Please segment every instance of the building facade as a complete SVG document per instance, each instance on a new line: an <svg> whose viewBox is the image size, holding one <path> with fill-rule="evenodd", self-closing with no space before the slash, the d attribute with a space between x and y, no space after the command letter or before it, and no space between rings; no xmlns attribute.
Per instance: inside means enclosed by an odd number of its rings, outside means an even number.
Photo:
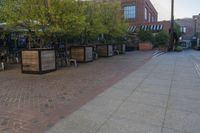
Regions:
<svg viewBox="0 0 200 133"><path fill-rule="evenodd" d="M195 30L195 24L193 19L191 18L184 18L182 19L178 19L174 21L178 24L179 24L180 28L180 30L182 33L182 40L191 40L194 35L195 31L194 28Z"/></svg>
<svg viewBox="0 0 200 133"><path fill-rule="evenodd" d="M156 10L152 4L150 0L121 0L122 9L124 14L125 19L126 18L130 25L135 25L142 24L150 22L157 22L158 16L158 14Z"/></svg>
<svg viewBox="0 0 200 133"><path fill-rule="evenodd" d="M191 45L193 46L197 44L197 42L199 39L197 35L197 33L200 33L200 14L198 15L194 15L193 17L189 18L179 19L175 20L177 24L178 23L180 25L180 29L182 33L181 40L181 41Z"/></svg>
<svg viewBox="0 0 200 133"><path fill-rule="evenodd" d="M178 19L174 21L180 26L180 30L182 34L180 38L180 41L183 47L188 48L192 46L192 44L191 40L193 39L195 31L194 28L195 30L194 20L191 18L185 18L181 19Z"/></svg>
<svg viewBox="0 0 200 133"><path fill-rule="evenodd" d="M198 32L200 32L200 14L196 15L194 15L193 18L195 27L195 31Z"/></svg>
<svg viewBox="0 0 200 133"><path fill-rule="evenodd" d="M162 21L158 22L158 13L154 6L153 5L150 0L121 0L121 5L124 16L128 22L129 23L129 27L128 31L133 33L139 30L148 30L154 32L158 32L163 30L167 32L169 32L170 25L170 21Z"/></svg>

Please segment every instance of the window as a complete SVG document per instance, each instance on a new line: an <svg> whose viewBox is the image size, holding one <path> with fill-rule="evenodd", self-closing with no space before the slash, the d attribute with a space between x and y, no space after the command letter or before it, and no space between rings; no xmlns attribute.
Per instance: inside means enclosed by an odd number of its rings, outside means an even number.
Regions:
<svg viewBox="0 0 200 133"><path fill-rule="evenodd" d="M186 33L187 32L187 28L185 26L181 26L180 29L182 33Z"/></svg>
<svg viewBox="0 0 200 133"><path fill-rule="evenodd" d="M124 17L128 19L132 19L136 18L136 9L135 5L130 5L132 6L125 6L124 9Z"/></svg>
<svg viewBox="0 0 200 133"><path fill-rule="evenodd" d="M151 13L149 13L149 22L151 22Z"/></svg>
<svg viewBox="0 0 200 133"><path fill-rule="evenodd" d="M155 22L155 20L153 16L152 17L152 22Z"/></svg>
<svg viewBox="0 0 200 133"><path fill-rule="evenodd" d="M145 12L144 19L147 20L148 18L148 17L147 14L148 16L147 11L148 13L147 9L148 8L145 8Z"/></svg>

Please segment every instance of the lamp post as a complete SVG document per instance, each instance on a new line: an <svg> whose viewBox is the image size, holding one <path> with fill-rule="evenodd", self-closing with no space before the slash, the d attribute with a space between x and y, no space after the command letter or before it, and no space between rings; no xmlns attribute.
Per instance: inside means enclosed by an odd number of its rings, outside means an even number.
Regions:
<svg viewBox="0 0 200 133"><path fill-rule="evenodd" d="M171 20L170 33L170 38L169 51L172 51L174 46L174 0L171 0Z"/></svg>

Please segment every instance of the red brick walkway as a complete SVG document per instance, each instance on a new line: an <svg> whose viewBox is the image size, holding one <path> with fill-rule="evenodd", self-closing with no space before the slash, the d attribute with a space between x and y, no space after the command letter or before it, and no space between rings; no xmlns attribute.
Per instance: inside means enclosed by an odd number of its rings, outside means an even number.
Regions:
<svg viewBox="0 0 200 133"><path fill-rule="evenodd" d="M43 133L47 129L55 124L59 120L65 117L71 113L103 91L126 76L130 73L135 70L146 62L152 56L152 52L132 52L125 55L116 56L109 58L102 58L96 61L89 63L84 64L80 64L78 68L68 67L62 69L48 74L42 75L33 75L21 74L19 67L8 70L4 72L0 72L0 133Z"/></svg>

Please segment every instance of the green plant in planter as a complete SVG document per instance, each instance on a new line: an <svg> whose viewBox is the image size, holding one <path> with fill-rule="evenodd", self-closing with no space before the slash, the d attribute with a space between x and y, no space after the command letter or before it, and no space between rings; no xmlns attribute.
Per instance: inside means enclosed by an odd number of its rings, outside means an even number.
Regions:
<svg viewBox="0 0 200 133"><path fill-rule="evenodd" d="M160 32L155 35L155 42L154 42L156 47L162 48L166 47L166 46L169 41L169 34L167 32L163 31Z"/></svg>
<svg viewBox="0 0 200 133"><path fill-rule="evenodd" d="M199 50L200 50L200 46L196 46L192 49Z"/></svg>
<svg viewBox="0 0 200 133"><path fill-rule="evenodd" d="M153 34L149 31L140 30L138 33L138 35L137 35L141 42L152 42L153 40Z"/></svg>
<svg viewBox="0 0 200 133"><path fill-rule="evenodd" d="M183 50L181 46L176 46L175 51L180 52Z"/></svg>
<svg viewBox="0 0 200 133"><path fill-rule="evenodd" d="M139 30L137 37L138 37L140 41L139 46L139 50L145 51L148 50L152 50L153 46L152 43L154 39L152 32L148 31L141 30L140 32Z"/></svg>

